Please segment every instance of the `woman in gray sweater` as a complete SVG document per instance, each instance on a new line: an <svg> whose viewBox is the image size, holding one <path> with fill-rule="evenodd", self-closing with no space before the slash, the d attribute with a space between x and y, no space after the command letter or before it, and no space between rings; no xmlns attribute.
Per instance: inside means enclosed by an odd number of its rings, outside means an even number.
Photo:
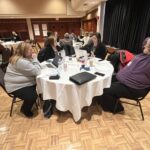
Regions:
<svg viewBox="0 0 150 150"><path fill-rule="evenodd" d="M22 42L24 43L20 43L15 51L14 55L10 58L9 64L7 68L6 73L4 78L5 82L5 86L8 93L11 93L17 97L25 101L22 103L21 111L24 115L28 117L32 117L33 116L33 112L31 111L32 107L35 102L37 98L36 85L36 77L39 73L40 74L41 69L35 53L31 53L34 51L29 43Z"/></svg>

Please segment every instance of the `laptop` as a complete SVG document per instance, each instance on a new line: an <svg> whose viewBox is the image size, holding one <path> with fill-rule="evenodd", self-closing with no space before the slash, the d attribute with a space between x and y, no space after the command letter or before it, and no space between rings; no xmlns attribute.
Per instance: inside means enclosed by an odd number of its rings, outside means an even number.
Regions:
<svg viewBox="0 0 150 150"><path fill-rule="evenodd" d="M46 60L47 64L45 65L49 68L57 68L58 67L58 63L61 58L62 61L62 57L58 55L55 55L54 59L53 60L51 59Z"/></svg>
<svg viewBox="0 0 150 150"><path fill-rule="evenodd" d="M59 60L62 60L62 57L61 56L56 54L54 60L53 58L52 64L56 67L58 67L58 64Z"/></svg>

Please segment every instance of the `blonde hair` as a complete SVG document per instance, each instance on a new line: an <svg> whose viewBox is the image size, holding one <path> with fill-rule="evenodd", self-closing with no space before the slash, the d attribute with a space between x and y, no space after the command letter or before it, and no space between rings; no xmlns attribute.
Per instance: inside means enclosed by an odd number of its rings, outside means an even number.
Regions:
<svg viewBox="0 0 150 150"><path fill-rule="evenodd" d="M15 64L20 58L26 58L26 54L25 56L26 51L32 46L30 44L26 42L23 42L19 44L16 49L13 55L10 59L9 61L11 64Z"/></svg>

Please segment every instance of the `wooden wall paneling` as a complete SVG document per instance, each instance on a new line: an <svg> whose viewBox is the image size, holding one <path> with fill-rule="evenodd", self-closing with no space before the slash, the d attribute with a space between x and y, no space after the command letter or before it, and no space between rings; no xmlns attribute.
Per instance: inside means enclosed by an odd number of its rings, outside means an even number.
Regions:
<svg viewBox="0 0 150 150"><path fill-rule="evenodd" d="M95 32L96 32L97 28L97 19L95 17L92 21L92 31Z"/></svg>
<svg viewBox="0 0 150 150"><path fill-rule="evenodd" d="M96 32L97 28L97 15L98 9L97 9L93 10L93 11L89 13L85 16L82 18L82 25L84 32L89 31L87 32L92 32L90 31L95 32Z"/></svg>
<svg viewBox="0 0 150 150"><path fill-rule="evenodd" d="M54 23L50 22L52 23L48 23L48 30L53 32L57 31L61 39L64 35L64 33L66 33L68 28L68 24L67 23L59 22L52 22Z"/></svg>
<svg viewBox="0 0 150 150"><path fill-rule="evenodd" d="M80 35L80 31L81 25L77 22L72 22L68 23L68 32L71 33L75 33L76 35Z"/></svg>
<svg viewBox="0 0 150 150"><path fill-rule="evenodd" d="M90 31L95 32L96 32L97 26L97 20L98 19L94 18L90 20L84 20L83 23L83 27L84 31L92 32Z"/></svg>
<svg viewBox="0 0 150 150"><path fill-rule="evenodd" d="M26 19L0 19L0 37L5 38L7 38L11 36L11 32L14 31L16 31L22 40L27 40L25 39L29 38L28 30L27 26Z"/></svg>
<svg viewBox="0 0 150 150"><path fill-rule="evenodd" d="M85 22L83 22L83 27L84 31L88 31L87 27L87 23Z"/></svg>
<svg viewBox="0 0 150 150"><path fill-rule="evenodd" d="M33 28L33 24L39 24L40 28L40 31L41 29L42 31L41 24L47 24L48 30L48 31L52 31L53 32L57 31L61 39L62 38L63 38L65 33L67 32L70 33L74 32L74 33L78 35L79 34L80 34L81 23L81 19L75 18L60 18L58 19L52 18L48 19L31 19L32 25ZM41 36L35 36L34 34L35 39L38 41L43 41L44 38L42 34L39 35ZM39 32L43 33L41 31Z"/></svg>
<svg viewBox="0 0 150 150"><path fill-rule="evenodd" d="M86 22L88 23L88 31L91 31L91 22L90 21Z"/></svg>
<svg viewBox="0 0 150 150"><path fill-rule="evenodd" d="M63 38L65 33L69 31L67 31L68 29L68 23L59 22L61 23L57 24L57 30L56 30L58 33L61 39L62 38Z"/></svg>

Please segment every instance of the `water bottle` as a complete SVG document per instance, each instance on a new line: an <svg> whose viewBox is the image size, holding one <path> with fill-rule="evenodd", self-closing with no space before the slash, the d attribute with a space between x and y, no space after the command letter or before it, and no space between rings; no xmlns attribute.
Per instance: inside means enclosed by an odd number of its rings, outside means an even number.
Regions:
<svg viewBox="0 0 150 150"><path fill-rule="evenodd" d="M66 72L68 67L68 66L67 62L64 62L63 65L63 71Z"/></svg>

